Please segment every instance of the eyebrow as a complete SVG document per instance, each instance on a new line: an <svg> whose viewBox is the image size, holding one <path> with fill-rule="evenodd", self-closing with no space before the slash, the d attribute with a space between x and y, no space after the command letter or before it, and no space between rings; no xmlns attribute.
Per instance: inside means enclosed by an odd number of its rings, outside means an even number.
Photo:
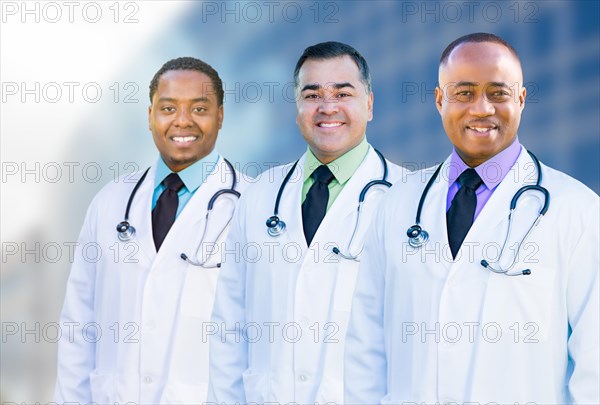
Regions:
<svg viewBox="0 0 600 405"><path fill-rule="evenodd" d="M455 87L475 87L479 85L479 83L475 82L474 82L461 81L457 83L456 82Z"/></svg>
<svg viewBox="0 0 600 405"><path fill-rule="evenodd" d="M461 82L456 83L455 87L476 87L480 84L476 82L461 81ZM495 87L510 88L506 83L502 82L490 82L485 86L488 87Z"/></svg>
<svg viewBox="0 0 600 405"><path fill-rule="evenodd" d="M328 84L327 88L332 87L337 90L348 87L354 89L355 89L355 86L348 82L344 82L340 83L334 83L331 85ZM322 88L323 87L319 84L308 84L303 87L301 91L312 90L318 90Z"/></svg>
<svg viewBox="0 0 600 405"><path fill-rule="evenodd" d="M195 98L191 100L193 103L200 102L210 102L209 98L204 96L205 97L201 97ZM178 100L177 99L170 97L162 97L157 101L162 102L175 102Z"/></svg>
<svg viewBox="0 0 600 405"><path fill-rule="evenodd" d="M488 85L488 87L496 87L509 88L511 87L507 84L503 82L490 82Z"/></svg>

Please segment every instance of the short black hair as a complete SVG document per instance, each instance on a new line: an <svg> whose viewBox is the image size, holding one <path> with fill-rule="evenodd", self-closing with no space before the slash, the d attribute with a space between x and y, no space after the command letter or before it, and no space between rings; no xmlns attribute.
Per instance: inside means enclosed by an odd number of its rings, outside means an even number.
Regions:
<svg viewBox="0 0 600 405"><path fill-rule="evenodd" d="M168 71L181 70L197 71L205 74L210 78L216 94L218 106L222 106L224 97L223 84L217 72L213 67L201 60L191 57L181 57L167 61L159 70L158 70L152 79L149 87L150 103L157 89L159 80L162 75Z"/></svg>
<svg viewBox="0 0 600 405"><path fill-rule="evenodd" d="M356 49L349 45L343 43L332 41L328 41L307 47L297 62L294 72L294 78L295 86L299 87L299 72L303 64L308 60L319 60L330 59L338 57L347 56L351 57L359 69L360 73L360 78L370 94L371 90L371 80L369 67L365 59Z"/></svg>
<svg viewBox="0 0 600 405"><path fill-rule="evenodd" d="M519 56L516 50L506 41L500 37L494 34L481 32L479 33L473 33L466 35L460 37L448 45L442 53L440 59L440 66L447 63L449 57L453 50L460 45L466 43L478 43L489 42L498 44L502 45L508 49L515 57L521 66L521 61Z"/></svg>

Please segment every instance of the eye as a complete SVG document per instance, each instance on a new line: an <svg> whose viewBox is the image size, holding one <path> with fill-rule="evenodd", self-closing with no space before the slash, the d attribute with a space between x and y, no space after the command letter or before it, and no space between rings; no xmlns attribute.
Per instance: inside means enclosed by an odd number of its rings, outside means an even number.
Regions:
<svg viewBox="0 0 600 405"><path fill-rule="evenodd" d="M195 112L205 112L208 110L204 107L196 107L192 110Z"/></svg>
<svg viewBox="0 0 600 405"><path fill-rule="evenodd" d="M457 96L472 96L473 94L473 92L469 90L461 90L456 93Z"/></svg>
<svg viewBox="0 0 600 405"><path fill-rule="evenodd" d="M314 93L309 93L311 94L307 94L303 97L306 99L317 99L319 98L318 94Z"/></svg>
<svg viewBox="0 0 600 405"><path fill-rule="evenodd" d="M344 93L340 93L336 96L339 98L351 97L349 96L352 96L348 93L342 92Z"/></svg>
<svg viewBox="0 0 600 405"><path fill-rule="evenodd" d="M161 111L170 112L174 112L175 110L175 108L171 106L165 106L161 108Z"/></svg>
<svg viewBox="0 0 600 405"><path fill-rule="evenodd" d="M501 101L506 100L509 96L510 98L510 93L505 90L496 90L492 92L488 98L492 101Z"/></svg>

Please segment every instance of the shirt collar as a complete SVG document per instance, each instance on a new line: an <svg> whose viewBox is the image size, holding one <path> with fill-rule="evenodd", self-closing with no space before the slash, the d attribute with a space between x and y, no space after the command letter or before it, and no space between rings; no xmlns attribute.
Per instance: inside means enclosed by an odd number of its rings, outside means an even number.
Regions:
<svg viewBox="0 0 600 405"><path fill-rule="evenodd" d="M335 177L339 184L345 184L352 176L367 155L369 149L369 145L365 136L361 142L352 149L328 164L327 165ZM306 181L318 167L322 164L309 147L306 154L305 164L303 174L303 181Z"/></svg>
<svg viewBox="0 0 600 405"><path fill-rule="evenodd" d="M208 155L182 170L178 174L187 190L192 193L203 183L213 170L218 160L219 155L215 148L209 155ZM172 172L160 156L159 155L154 183L154 188L159 187L164 178Z"/></svg>
<svg viewBox="0 0 600 405"><path fill-rule="evenodd" d="M485 185L489 190L493 190L506 176L517 160L521 152L522 147L517 136L511 145L485 162L474 168L483 181ZM456 181L462 172L470 167L460 158L454 147L452 152L448 174L448 180L450 185Z"/></svg>

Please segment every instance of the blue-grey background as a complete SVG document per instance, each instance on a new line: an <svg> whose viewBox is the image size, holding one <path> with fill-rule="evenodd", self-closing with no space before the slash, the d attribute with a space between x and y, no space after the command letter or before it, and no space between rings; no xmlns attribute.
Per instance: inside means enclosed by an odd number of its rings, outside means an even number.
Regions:
<svg viewBox="0 0 600 405"><path fill-rule="evenodd" d="M12 175L2 183L2 232L3 252L7 246L63 245L76 239L88 203L100 188L119 174L152 164L158 158L147 127L148 85L153 75L166 60L181 56L197 56L218 69L226 87L225 122L217 143L220 151L251 175L274 163L285 163L299 156L306 147L297 129L291 84L294 64L305 47L329 39L353 44L365 57L370 65L375 98L374 117L367 130L369 140L393 161L412 168L429 166L444 159L451 152L433 98L439 55L448 43L465 33L484 31L498 34L514 45L521 56L528 96L519 131L520 141L546 164L570 174L598 193L600 189L600 10L598 1L448 1L330 1L156 2L121 2L123 20L128 3L136 4L135 23L127 26L103 21L97 25L37 23L10 18L0 27L2 40L2 82L22 82L34 56L42 53L34 75L44 81L98 81L105 93L98 103L28 103L11 97L2 103L2 161L20 164L78 162L82 165L94 162L104 169L101 178L90 181L76 174L73 181L44 182ZM51 401L56 345L43 337L43 326L57 321L70 261L65 252L56 262L45 255L2 255L2 384L0 392L3 401ZM22 25L28 29L39 28L51 39L43 46L44 37L30 38ZM149 14L170 11L168 24ZM42 123L29 113L33 110L50 114ZM110 85L118 82L122 92L114 99ZM21 328L17 335L5 333L9 324ZM8 49L5 45L16 42L24 45ZM22 335L22 328L31 328L34 332ZM109 3L101 3L106 16ZM127 104L124 100L126 93L132 96ZM22 210L23 198L30 202ZM106 36L114 40L108 46Z"/></svg>

